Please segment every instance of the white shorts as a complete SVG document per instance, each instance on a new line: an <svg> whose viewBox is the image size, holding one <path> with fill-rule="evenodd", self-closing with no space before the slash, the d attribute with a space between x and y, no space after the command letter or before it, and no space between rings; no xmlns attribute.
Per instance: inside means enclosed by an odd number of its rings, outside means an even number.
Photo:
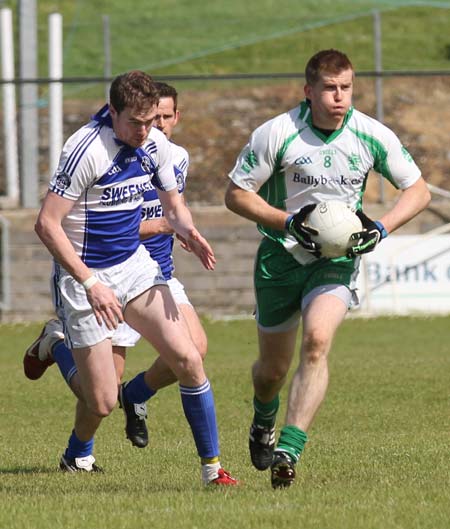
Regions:
<svg viewBox="0 0 450 529"><path fill-rule="evenodd" d="M112 336L112 345L122 347L134 347L141 337L142 336L125 322L120 324ZM166 281L176 304L179 305L184 304L192 306L192 305L187 296L183 285L177 278L172 278Z"/></svg>
<svg viewBox="0 0 450 529"><path fill-rule="evenodd" d="M109 330L105 324L99 325L88 301L84 287L62 268L56 264L54 268L54 275L52 283L53 298L56 312L63 325L66 338L66 344L71 348L79 348L94 345L106 339L113 337L115 330ZM104 284L113 290L124 310L127 303L149 289L156 285L166 285L167 283L162 274L158 263L152 259L144 246L140 245L135 253L124 262L107 268L91 268L94 275Z"/></svg>

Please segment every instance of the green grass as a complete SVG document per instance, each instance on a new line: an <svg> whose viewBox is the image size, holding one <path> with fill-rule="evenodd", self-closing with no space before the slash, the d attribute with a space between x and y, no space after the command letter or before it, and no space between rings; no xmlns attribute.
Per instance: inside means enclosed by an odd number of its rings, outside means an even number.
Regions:
<svg viewBox="0 0 450 529"><path fill-rule="evenodd" d="M51 0L41 0L37 3L39 76L48 77L48 15L56 11L63 15L63 45L64 77L103 77L104 70L103 15L108 15L111 35L110 51L112 75L138 68L162 79L175 75L302 73L309 57L320 49L331 47L342 49L350 56L357 72L374 71L373 9L381 12L383 68L387 70L450 70L450 41L448 35L450 24L450 1L370 0L312 0L275 2L271 0L234 0L205 2L201 0L163 0L157 3L146 0L135 0L131 6L120 0L78 0L70 2L55 2ZM105 89L102 83L65 84L64 92L65 98L103 98ZM3 0L3 5L13 8L16 27L18 23L18 0ZM48 87L40 84L40 104L45 107ZM196 90L205 87L200 81L190 81L189 88Z"/></svg>
<svg viewBox="0 0 450 529"><path fill-rule="evenodd" d="M107 472L103 475L65 475L56 471L58 459L65 446L72 426L74 401L55 366L40 381L32 382L23 377L21 364L23 351L39 331L40 325L3 325L0 329L0 410L0 527L9 529L92 528L98 529L150 527L155 528L237 528L398 529L447 529L450 516L449 463L450 444L448 414L450 395L448 380L450 369L448 318L348 319L339 332L330 359L331 380L328 395L311 430L309 442L299 468L298 483L287 491L271 491L268 474L252 469L247 454L247 433L252 414L250 368L257 350L254 322L205 322L210 344L206 367L215 392L224 465L240 478L244 484L235 490L206 490L200 485L199 467L193 442L182 412L177 387L165 388L149 403L151 443L144 451L132 447L124 437L122 412L117 410L103 423L97 435L95 455ZM149 365L153 355L143 343L128 353L127 377ZM286 402L285 390L282 395L282 413Z"/></svg>
<svg viewBox="0 0 450 529"><path fill-rule="evenodd" d="M158 3L145 0L135 0L131 6L120 0L79 0L71 2L55 2L51 0L37 1L39 28L38 35L41 76L47 76L47 50L48 14L55 11L63 14L64 76L101 76L104 72L102 15L107 14L110 19L112 67L114 74L133 68L141 68L159 76L171 74L303 72L305 62L313 52L326 47L337 47L346 50L354 61L357 70L374 70L372 12L376 7L382 14L382 28L384 63L385 69L448 69L450 64L448 29L450 25L450 2L391 0L315 0L275 2L271 0L234 0L205 2L201 0L164 0ZM19 0L4 0L5 5L16 8Z"/></svg>

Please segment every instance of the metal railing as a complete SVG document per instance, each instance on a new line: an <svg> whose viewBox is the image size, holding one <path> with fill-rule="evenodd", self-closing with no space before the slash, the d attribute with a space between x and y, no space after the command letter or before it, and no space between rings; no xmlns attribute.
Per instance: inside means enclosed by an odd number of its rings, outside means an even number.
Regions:
<svg viewBox="0 0 450 529"><path fill-rule="evenodd" d="M430 192L440 196L444 198L446 198L450 199L450 191L438 187L431 184L428 184L428 188L430 191Z"/></svg>

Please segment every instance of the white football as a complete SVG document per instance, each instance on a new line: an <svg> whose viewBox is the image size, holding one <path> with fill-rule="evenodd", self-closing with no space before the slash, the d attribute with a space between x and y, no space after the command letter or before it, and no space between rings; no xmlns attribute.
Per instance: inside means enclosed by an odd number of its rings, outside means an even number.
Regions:
<svg viewBox="0 0 450 529"><path fill-rule="evenodd" d="M311 239L321 244L321 253L323 257L332 258L345 256L351 245L357 243L350 240L350 235L363 229L361 221L353 208L344 202L337 200L330 200L319 203L316 207L308 216L305 223L309 226L319 231L318 235L313 235Z"/></svg>

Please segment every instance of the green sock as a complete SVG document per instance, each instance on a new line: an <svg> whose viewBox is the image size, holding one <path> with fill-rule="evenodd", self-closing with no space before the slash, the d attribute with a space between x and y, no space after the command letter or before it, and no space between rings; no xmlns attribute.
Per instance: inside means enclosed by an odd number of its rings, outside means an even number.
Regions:
<svg viewBox="0 0 450 529"><path fill-rule="evenodd" d="M291 456L292 456L295 462L298 462L305 445L308 439L307 433L293 425L288 425L283 427L280 433L280 437L276 447L276 451L280 451L287 452Z"/></svg>
<svg viewBox="0 0 450 529"><path fill-rule="evenodd" d="M260 426L264 426L270 428L274 426L277 412L279 408L279 396L277 395L273 400L267 403L263 403L258 400L255 395L253 400L254 412L254 423Z"/></svg>

